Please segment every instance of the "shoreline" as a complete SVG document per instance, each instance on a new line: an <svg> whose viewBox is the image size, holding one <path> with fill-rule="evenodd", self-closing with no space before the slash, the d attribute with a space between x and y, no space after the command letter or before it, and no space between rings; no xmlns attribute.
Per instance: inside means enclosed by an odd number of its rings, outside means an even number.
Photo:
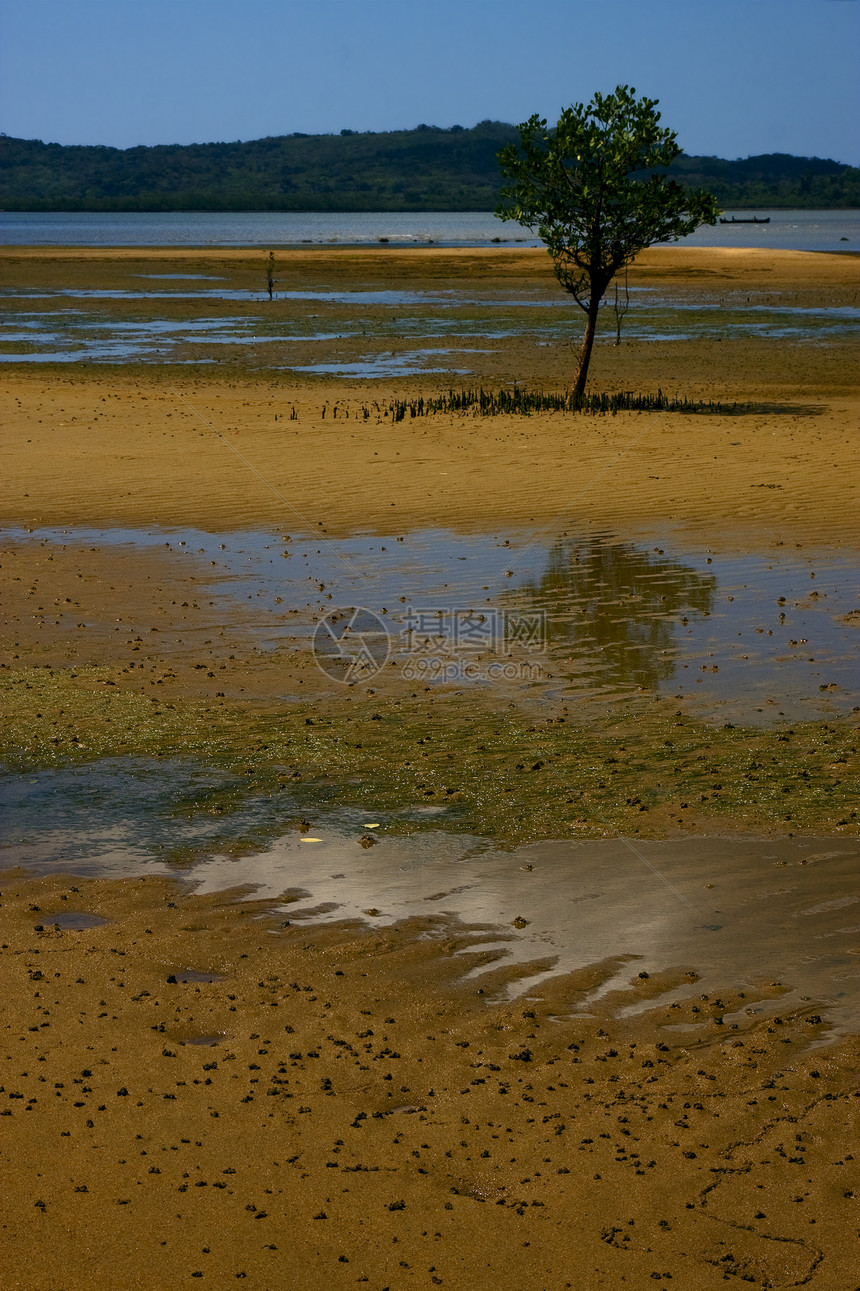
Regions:
<svg viewBox="0 0 860 1291"><path fill-rule="evenodd" d="M356 257L389 261L403 257L427 261L468 258L482 259L506 268L517 263L539 262L549 280L555 282L545 246L524 247L505 243L495 246L455 246L330 242L311 245L292 244L274 248L293 260ZM101 260L147 259L208 260L223 258L230 260L252 259L265 263L269 245L153 244L32 244L0 243L0 261L67 258ZM779 248L671 245L646 247L630 264L644 274L667 268L699 269L743 259L747 270L771 272L775 269L807 269L810 257L828 257L835 252ZM819 287L838 285L845 278L827 275L814 279ZM849 256L860 254L847 249L834 253Z"/></svg>
<svg viewBox="0 0 860 1291"><path fill-rule="evenodd" d="M816 675L817 720L795 735L780 703L759 703L764 732L730 709L697 704L692 684L680 705L652 693L665 655L629 665L627 709L565 693L548 701L519 685L421 687L383 672L376 687L328 685L291 620L305 546L314 533L329 543L358 534L390 536L403 553L402 590L385 587L395 606L414 591L412 535L427 527L490 543L464 594L483 603L506 596L521 558L515 534L545 535L571 558L592 560L611 579L634 580L631 615L658 573L678 582L679 610L700 583L707 601L713 569L751 552L776 561L847 558L858 549L853 433L858 396L846 342L688 341L601 346L593 379L618 388L657 386L667 365L696 394L740 399L744 415L664 414L477 416L444 414L393 422L377 401L438 388L438 375L362 382L242 369L233 357L212 374L146 364L6 372L7 463L0 514L7 524L36 531L32 540L5 542L3 564L9 620L1 655L8 710L5 746L42 766L146 750L211 756L213 722L228 766L249 757L261 784L269 784L281 758L312 784L334 766L351 796L359 764L382 801L398 801L404 761L415 785L468 805L469 824L515 840L599 829L599 820L652 836L681 829L855 830L841 758L852 759L854 721L829 674ZM545 253L302 253L294 259L299 327L327 309L322 326L336 335L344 307L321 300L332 287L404 289L410 300L466 282L489 297L553 284ZM787 295L803 310L842 300L860 270L803 253L703 254L669 248L643 254L642 285L671 280L682 301L747 302L752 290ZM291 587L286 601L228 596L239 566L221 566L221 552L251 529L265 533ZM43 546L45 528L72 526L219 532L221 547L204 555L157 545L142 549L93 538ZM778 586L749 632L775 635L790 659L802 648L783 620L829 601L811 563L789 605ZM489 374L544 365L540 377L557 385L569 361L566 349L536 346L512 334L486 360ZM136 281L108 254L98 274L86 263L75 282L108 292ZM688 588L688 561L654 556L669 538L709 553L707 566ZM598 605L588 583L566 613L575 623L584 610L624 619L629 596ZM134 303L134 311L170 311L183 326L191 306L180 296ZM628 765L605 761L626 733L649 752ZM748 763L755 748L769 768L762 790L748 792ZM423 736L434 725L444 734L439 754L428 759ZM618 640L642 651L641 625L633 619ZM368 321L383 328L389 305L368 306ZM263 645L265 622L278 622L276 650ZM45 282L68 281L53 260L44 266ZM819 639L811 667L827 669L828 652ZM564 677L577 661L561 656L549 670ZM215 566L228 594L207 593ZM0 279L14 282L16 270L0 254ZM26 714L34 701L43 717L34 731ZM538 776L518 771L538 761L548 768ZM216 315L238 307L215 300ZM323 590L316 615L330 610Z"/></svg>
<svg viewBox="0 0 860 1291"><path fill-rule="evenodd" d="M272 370L272 349L219 344L214 368L149 363L5 365L4 415L9 453L0 511L5 524L188 524L217 529L288 524L312 532L321 518L328 532L438 523L455 529L488 524L527 527L554 519L611 525L670 523L699 529L714 541L731 528L784 542L800 528L802 541L858 542L860 533L848 518L857 501L850 470L858 396L851 342L836 337L819 344L750 338L600 341L592 365L592 389L657 391L740 406L737 414L620 414L610 417L555 414L491 418L441 414L392 424L373 405L393 397L429 396L448 385L499 387L514 379L537 389L565 389L579 324L542 251L318 250L291 252L277 272L303 299L277 299L269 316L280 326L331 334L331 340L289 340L290 369ZM799 312L854 303L860 284L860 264L815 253L651 248L631 267L631 285L671 293L684 308L745 310L751 300ZM425 300L466 288L488 301L516 285L526 306L544 291L561 340L548 344L527 334L535 311L518 305L506 334L493 342L468 342L468 376L415 372L375 379L313 375L299 369L328 356L347 366L377 347L410 358L409 342L387 334L391 305L362 305L368 327L381 329L380 341L351 335L350 315L366 289L407 291L420 328L434 317ZM222 265L225 285L263 291L263 259L244 251L18 250L0 249L0 283L13 287L23 269L29 290L63 284L130 297L103 303L111 328L139 327L143 318L174 327L225 313L254 320L269 302L134 298L147 262ZM443 335L425 351L451 366ZM333 288L348 292L350 305L325 303ZM64 303L61 297L45 301L46 316ZM337 403L351 424L332 420Z"/></svg>
<svg viewBox="0 0 860 1291"><path fill-rule="evenodd" d="M274 370L262 351L226 345L216 373L151 363L8 365L3 395L8 465L0 495L5 623L0 648L5 783L21 822L0 853L3 1150L8 1192L0 1248L15 1291L80 1291L112 1280L149 1291L171 1284L295 1286L598 1288L630 1285L848 1287L856 1163L844 1129L856 1107L860 1037L834 1034L814 976L832 958L847 999L854 999L853 891L841 873L856 857L856 716L831 675L857 619L833 570L860 548L852 467L858 392L847 339L704 339L604 343L594 355L595 388L676 389L744 405L743 414L408 418L394 423L372 404L449 384L438 372L360 381ZM412 536L433 524L471 545L450 555L472 600L514 605L519 534L549 533L547 567L522 557L523 583L591 632L560 639L551 667L572 685L597 667L587 700L510 683L422 686L394 672L342 687L315 667L305 628L340 588L313 565L315 535L372 550L389 535L399 563L377 611L424 587L461 586ZM294 329L296 364L406 348L382 302L366 307L367 336L344 337L353 305L321 299L333 290L404 292L420 332L434 292L518 302L505 334L470 356L472 382L564 388L570 347L526 334L527 305L554 285L545 251L342 248L284 256L298 299L275 301L275 317ZM228 289L261 292L262 252L0 248L0 286L46 290L44 315L69 303L56 289L97 290L108 325L256 318L261 301L132 300L133 269L220 265ZM856 260L813 253L704 253L667 247L641 257L630 279L696 310L853 307L860 281ZM139 834L174 874L75 878L69 850L85 838L108 857ZM683 654L691 620L720 613L748 635L717 659ZM271 537L272 603L248 577L250 530ZM794 582L752 583L755 621L739 620L751 557ZM797 719L778 684L809 649L809 672ZM556 954L553 919L583 928L585 963ZM42 844L64 870L36 878L7 865ZM728 675L711 703L695 698L705 667ZM738 717L733 688L773 656ZM790 979L794 943L815 959L802 983ZM127 546L75 529L125 528ZM126 788L103 773L129 765ZM617 905L612 942L599 938Z"/></svg>

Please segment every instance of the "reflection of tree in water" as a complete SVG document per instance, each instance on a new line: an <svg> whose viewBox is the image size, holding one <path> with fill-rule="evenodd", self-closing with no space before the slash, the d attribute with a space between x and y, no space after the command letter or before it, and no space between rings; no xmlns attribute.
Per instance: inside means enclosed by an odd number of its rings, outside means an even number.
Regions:
<svg viewBox="0 0 860 1291"><path fill-rule="evenodd" d="M707 614L711 611L717 580L688 566L629 544L589 539L559 541L550 552L546 570L538 583L521 587L513 596L547 612L547 639L550 649L581 658L596 685L616 687L636 686L652 688L675 675L674 632L678 616Z"/></svg>

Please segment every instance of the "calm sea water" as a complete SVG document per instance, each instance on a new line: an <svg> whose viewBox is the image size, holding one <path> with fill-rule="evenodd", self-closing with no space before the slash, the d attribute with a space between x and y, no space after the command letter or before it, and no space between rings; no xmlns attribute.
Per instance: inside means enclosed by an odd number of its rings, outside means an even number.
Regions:
<svg viewBox="0 0 860 1291"><path fill-rule="evenodd" d="M487 212L445 213L290 213L268 212L213 213L205 212L140 213L30 213L1 211L0 216L0 245L267 247L286 247L306 244L483 246L519 244L532 247L540 244L530 230L499 220ZM761 211L754 214L771 217L769 225L719 225L700 229L684 241L685 245L860 252L860 211ZM734 212L741 218L753 212Z"/></svg>

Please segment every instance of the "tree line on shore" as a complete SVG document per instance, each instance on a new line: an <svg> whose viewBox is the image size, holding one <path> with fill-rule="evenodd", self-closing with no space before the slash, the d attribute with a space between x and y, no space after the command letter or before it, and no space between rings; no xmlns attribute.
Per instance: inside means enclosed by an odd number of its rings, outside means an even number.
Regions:
<svg viewBox="0 0 860 1291"><path fill-rule="evenodd" d="M185 211L491 211L497 206L502 185L497 153L518 138L514 125L485 120L473 128L420 126L407 131L274 136L246 142L145 146L120 149L104 146L61 145L0 135L0 208L7 210L132 212ZM733 160L680 155L668 170L683 186L708 189L725 209L777 208L860 208L860 169L831 160L770 154Z"/></svg>

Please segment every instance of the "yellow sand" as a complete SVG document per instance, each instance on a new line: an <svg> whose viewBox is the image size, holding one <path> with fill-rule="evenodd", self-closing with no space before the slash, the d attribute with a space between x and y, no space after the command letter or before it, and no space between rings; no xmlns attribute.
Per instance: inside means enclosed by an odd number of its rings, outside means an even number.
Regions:
<svg viewBox="0 0 860 1291"><path fill-rule="evenodd" d="M469 1291L637 1287L805 1286L838 1291L855 1285L856 1039L810 1048L827 1026L802 1013L725 1028L723 1013L745 1007L736 988L698 1003L710 1027L692 1043L657 1026L695 1020L663 1007L635 1022L617 1017L620 1006L694 978L695 965L679 965L658 982L631 977L629 991L578 1017L583 997L618 967L607 964L541 987L540 999L504 1003L505 973L487 978L485 997L462 978L470 930L427 921L391 928L286 926L255 905L192 896L159 880L29 879L13 872L2 881L2 1035L3 1286L19 1291L186 1286L294 1288L445 1286ZM431 524L465 531L589 523L625 532L664 522L741 553L786 543L856 545L856 357L844 343L685 342L599 346L591 378L594 388L655 390L744 403L743 415L630 414L594 417L354 419L362 404L408 391L433 392L433 379L341 383L243 371L15 366L5 372L2 412L5 448L0 514L7 525L270 527L280 533L395 531ZM665 249L642 255L630 281L739 302L751 294L812 305L856 303L860 260L850 256ZM279 271L303 285L544 285L551 275L543 252L337 251L278 253ZM193 583L147 563L166 595L124 590L134 576L127 554L75 550L49 569L47 554L20 552L45 596L85 602L97 628L66 642L68 657L111 660L113 626L132 600L165 632L178 630ZM207 269L255 282L260 258L244 251L5 249L0 254L4 284L112 283L133 272ZM572 352L513 341L480 359L476 379L564 387ZM8 568L17 639L37 650L37 624L26 626L22 574ZM110 923L84 932L51 931L51 915L71 908L102 914ZM168 982L187 968L223 976L216 982ZM746 1002L779 996L779 984L760 982ZM181 622L203 626L206 607L187 606ZM189 1043L203 1034L221 1037L213 1049ZM190 674L177 683L185 696L198 693Z"/></svg>

